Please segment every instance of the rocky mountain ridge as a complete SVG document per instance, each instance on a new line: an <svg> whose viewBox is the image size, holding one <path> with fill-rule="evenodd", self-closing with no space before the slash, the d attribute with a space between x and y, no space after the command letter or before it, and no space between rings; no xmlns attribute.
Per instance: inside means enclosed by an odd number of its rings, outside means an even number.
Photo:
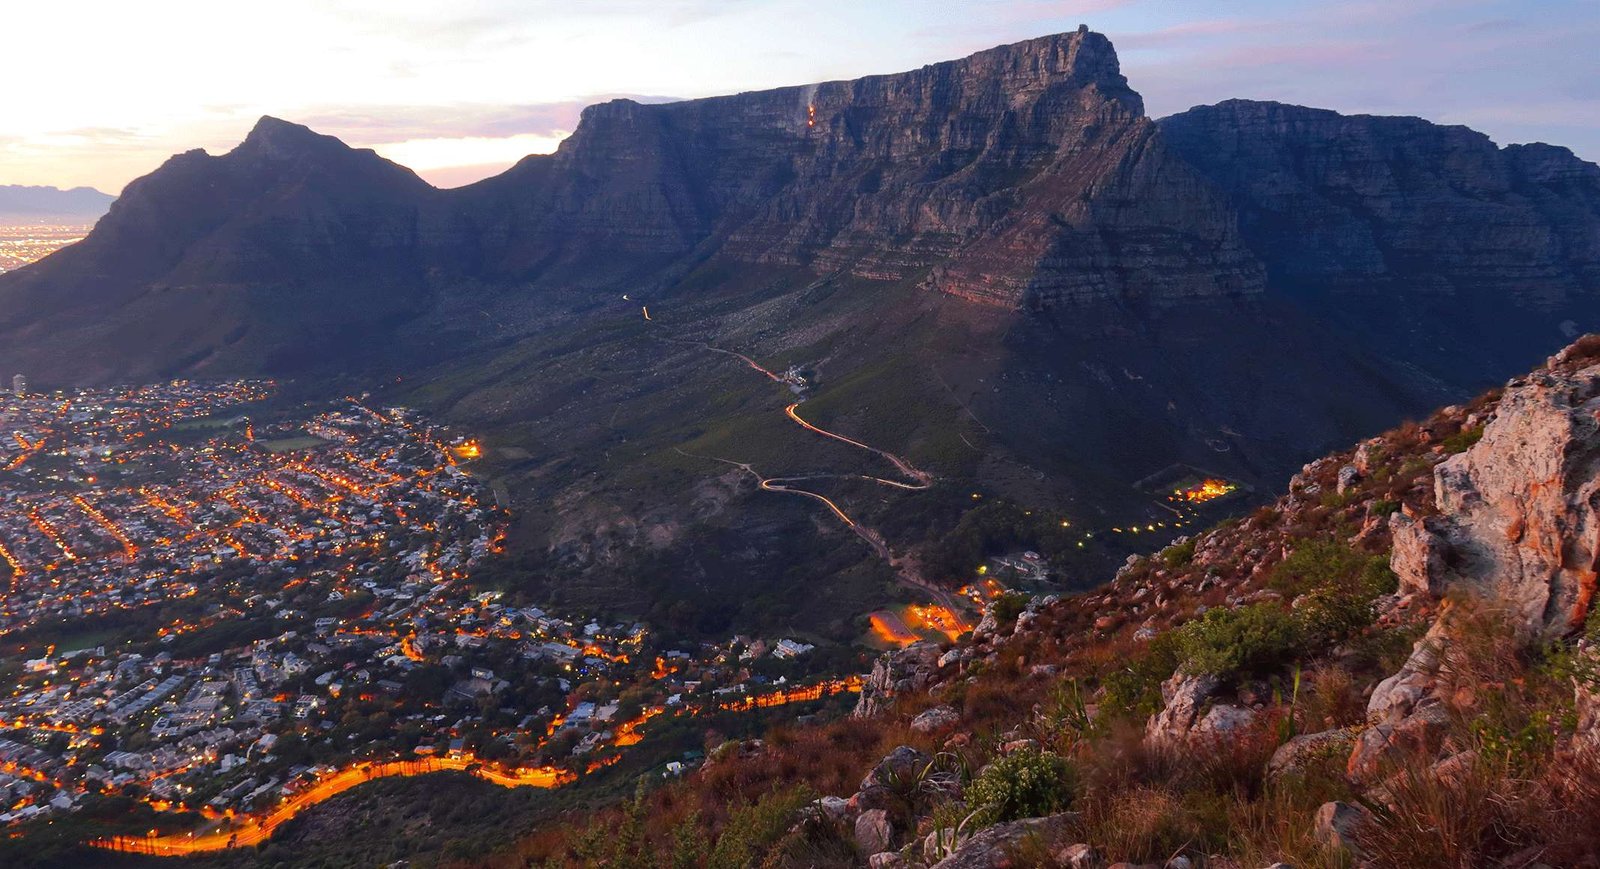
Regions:
<svg viewBox="0 0 1600 869"><path fill-rule="evenodd" d="M1590 293L1600 282L1600 168L1577 158L1567 149L1543 144L1496 146L1487 136L1465 127L1438 125L1419 118L1353 115L1270 102L1231 100L1166 117L1158 122L1169 145L1225 191L1239 211L1241 232L1276 284L1292 288L1374 292L1396 291L1465 296L1533 291L1529 300L1553 308L1570 295Z"/></svg>
<svg viewBox="0 0 1600 869"><path fill-rule="evenodd" d="M694 273L796 268L818 277L849 275L872 282L906 282L965 301L1010 310L1092 305L1144 308L1197 300L1238 301L1308 286L1425 296L1460 289L1485 297L1485 304L1534 306L1582 322L1600 276L1600 170L1548 145L1496 147L1479 133L1406 118L1374 118L1237 100L1151 122L1106 37L1082 28L903 73L658 105L619 100L587 108L575 133L553 155L529 157L504 174L457 190L434 190L401 167L270 117L228 155L183 154L136 183L90 239L1 281L5 366L55 370L70 380L103 380L209 370L277 374L360 355L332 353L324 337L341 330L385 367L398 364L377 351L407 322L424 332L462 305L476 304L526 332L528 317L593 303L595 293L670 289ZM290 323L271 329L275 316L304 320L308 341ZM89 340L102 348L93 360L71 351Z"/></svg>

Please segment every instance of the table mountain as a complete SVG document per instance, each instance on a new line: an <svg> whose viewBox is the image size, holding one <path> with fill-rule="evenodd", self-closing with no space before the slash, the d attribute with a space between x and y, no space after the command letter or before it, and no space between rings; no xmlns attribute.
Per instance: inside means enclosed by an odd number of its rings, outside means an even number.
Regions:
<svg viewBox="0 0 1600 869"><path fill-rule="evenodd" d="M695 269L774 266L881 281L905 281L968 301L1011 309L1256 297L1303 286L1430 293L1468 292L1549 307L1590 301L1600 270L1600 170L1555 147L1534 145L1498 149L1482 134L1407 118L1377 118L1236 100L1152 122L1123 76L1109 40L1083 28L904 73L659 105L619 100L591 107L555 154L531 156L504 174L458 190L435 190L401 167L286 122L266 117L238 148L224 156L184 153L136 182L88 241L0 282L1 365L47 370L64 382L194 371L291 371L340 365L393 341L395 324L450 305L465 286L524 294L675 285Z"/></svg>
<svg viewBox="0 0 1600 869"><path fill-rule="evenodd" d="M976 300L1004 304L1129 297L1177 298L1260 291L1260 268L1241 248L1233 220L1212 189L1162 147L1136 93L1128 88L1108 39L1086 31L1009 45L908 73L660 105L619 100L587 108L575 133L554 155L529 157L510 172L461 191L458 212L481 241L478 269L487 275L593 285L644 274L685 257L790 265L884 280L923 278L929 287Z"/></svg>

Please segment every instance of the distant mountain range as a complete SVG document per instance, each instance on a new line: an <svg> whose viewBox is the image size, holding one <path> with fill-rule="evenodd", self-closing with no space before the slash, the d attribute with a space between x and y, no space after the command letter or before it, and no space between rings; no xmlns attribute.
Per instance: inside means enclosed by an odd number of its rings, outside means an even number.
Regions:
<svg viewBox="0 0 1600 869"><path fill-rule="evenodd" d="M39 219L59 219L85 223L90 223L106 213L115 197L88 187L80 187L64 190L48 186L0 185L0 223L32 221Z"/></svg>
<svg viewBox="0 0 1600 869"><path fill-rule="evenodd" d="M129 186L87 240L0 279L0 370L26 371L40 385L244 374L391 384L389 393L500 435L527 455L524 498L566 498L563 523L537 532L563 559L602 563L635 541L670 552L721 508L692 496L712 465L659 458L686 444L748 462L764 439L769 384L697 343L740 351L771 367L808 366L818 383L807 412L954 478L1023 498L1085 504L1149 501L1131 483L1180 462L1275 488L1303 459L1504 379L1600 323L1600 170L1559 146L1499 146L1468 128L1239 100L1150 120L1103 35L1081 30L1001 47L907 73L658 105L618 100L590 107L559 150L462 189L436 190L405 168L294 124L267 117L229 154L183 153ZM702 576L735 576L732 567L700 564Z"/></svg>

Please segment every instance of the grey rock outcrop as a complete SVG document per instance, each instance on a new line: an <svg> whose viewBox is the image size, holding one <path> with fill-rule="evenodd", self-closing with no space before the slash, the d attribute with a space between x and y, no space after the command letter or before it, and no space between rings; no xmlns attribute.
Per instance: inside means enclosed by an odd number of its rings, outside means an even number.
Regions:
<svg viewBox="0 0 1600 869"><path fill-rule="evenodd" d="M1343 850L1359 857L1360 852L1357 843L1360 827L1369 818L1365 810L1357 806L1335 801L1323 804L1316 812L1313 820L1315 837L1327 847Z"/></svg>
<svg viewBox="0 0 1600 869"><path fill-rule="evenodd" d="M1349 728L1339 728L1325 731L1297 735L1276 749L1268 762L1268 775L1273 777L1304 772L1317 761L1332 757L1346 758L1357 736L1357 732Z"/></svg>
<svg viewBox="0 0 1600 869"><path fill-rule="evenodd" d="M918 733L932 733L954 725L961 720L960 714L953 708L947 705L942 705L930 708L914 717L910 725L911 729Z"/></svg>
<svg viewBox="0 0 1600 869"><path fill-rule="evenodd" d="M870 717L880 714L896 696L906 693L926 690L938 672L940 655L938 647L931 643L917 643L910 646L886 653L878 658L865 682L852 715L856 717Z"/></svg>
<svg viewBox="0 0 1600 869"><path fill-rule="evenodd" d="M924 753L909 746L897 746L865 775L860 783L861 790L887 785L896 779L903 780L917 775L928 765L930 758Z"/></svg>
<svg viewBox="0 0 1600 869"><path fill-rule="evenodd" d="M855 821L854 832L857 845L865 854L875 854L886 851L892 847L894 836L894 827L887 811L883 809L871 809L861 813Z"/></svg>
<svg viewBox="0 0 1600 869"><path fill-rule="evenodd" d="M1397 576L1402 594L1417 593L1439 595L1443 593L1443 582L1447 568L1446 553L1447 543L1437 530L1438 522L1436 517L1414 517L1404 512L1395 512L1388 518L1392 542L1391 568Z"/></svg>
<svg viewBox="0 0 1600 869"><path fill-rule="evenodd" d="M1212 702L1222 686L1221 679L1212 674L1189 675L1179 671L1161 685L1163 708L1149 719L1146 726L1145 743L1153 747L1166 748L1182 747L1193 743L1222 738L1250 725L1255 717L1251 710L1232 704Z"/></svg>
<svg viewBox="0 0 1600 869"><path fill-rule="evenodd" d="M934 865L932 869L996 869L1011 865L1010 851L1024 840L1033 839L1047 847L1066 836L1076 818L1076 813L1062 813L1047 817L1021 820L992 826L979 831L968 838L952 853Z"/></svg>
<svg viewBox="0 0 1600 869"><path fill-rule="evenodd" d="M1346 765L1346 772L1353 780L1371 782L1377 780L1405 755L1417 755L1437 752L1449 719L1441 694L1441 670L1451 650L1450 619L1446 613L1438 619L1423 638L1417 641L1411 655L1398 672L1379 683L1369 699L1367 711L1368 727L1357 735Z"/></svg>
<svg viewBox="0 0 1600 869"><path fill-rule="evenodd" d="M1498 412L1475 445L1435 467L1435 499L1441 515L1420 520L1398 514L1391 520L1395 543L1392 565L1406 590L1438 593L1457 585L1508 608L1518 627L1528 634L1562 633L1580 625L1588 613L1600 564L1600 380L1600 364L1565 372L1563 356L1554 358L1550 367L1511 385L1501 399Z"/></svg>
<svg viewBox="0 0 1600 869"><path fill-rule="evenodd" d="M1177 673L1161 684L1163 708L1150 719L1146 728L1146 742L1153 744L1164 745L1179 741L1186 737L1204 713L1204 706L1221 687L1221 680L1214 675L1204 674L1193 676Z"/></svg>

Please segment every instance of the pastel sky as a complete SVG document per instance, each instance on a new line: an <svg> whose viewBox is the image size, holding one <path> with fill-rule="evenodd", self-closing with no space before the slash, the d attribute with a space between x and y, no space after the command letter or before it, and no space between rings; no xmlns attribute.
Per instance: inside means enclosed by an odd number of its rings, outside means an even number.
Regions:
<svg viewBox="0 0 1600 869"><path fill-rule="evenodd" d="M54 0L13 4L0 12L0 184L90 185L112 193L174 153L200 146L215 154L233 147L262 113L298 121L404 163L439 186L454 186L500 171L527 153L550 151L572 129L581 106L611 96L684 98L897 71L1088 23L1115 42L1126 74L1154 117L1232 97L1280 100L1353 112L1413 115L1480 128L1500 143L1548 140L1600 161L1600 3L1595 0L1053 0L277 0Z"/></svg>

